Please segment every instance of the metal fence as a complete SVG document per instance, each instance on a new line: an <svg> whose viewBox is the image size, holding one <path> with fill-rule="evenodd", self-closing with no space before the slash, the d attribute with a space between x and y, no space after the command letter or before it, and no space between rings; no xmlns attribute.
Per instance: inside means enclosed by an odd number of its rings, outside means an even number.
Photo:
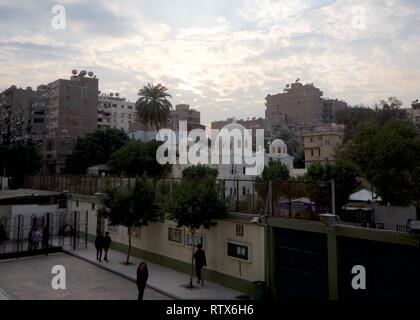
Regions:
<svg viewBox="0 0 420 320"><path fill-rule="evenodd" d="M36 214L20 214L9 217L0 217L0 259L4 259L43 254L48 255L49 253L58 252L64 248L76 250L81 247L87 247L88 223L88 219L87 212L74 211L70 213L64 212Z"/></svg>
<svg viewBox="0 0 420 320"><path fill-rule="evenodd" d="M264 214L269 211L272 215L286 217L306 219L318 219L318 213L331 212L332 207L331 184L324 182L312 182L299 180L281 181L226 179L217 179L216 182L221 198L225 200L229 211L234 212L252 214ZM134 187L136 177L130 177L108 176L107 177L85 176L50 175L52 176L28 176L25 180L25 188L62 192L67 192L75 194L92 195L103 192L107 182L113 187L124 187L130 189ZM155 189L158 200L162 200L166 197L170 197L180 179L171 178L163 179L149 179Z"/></svg>

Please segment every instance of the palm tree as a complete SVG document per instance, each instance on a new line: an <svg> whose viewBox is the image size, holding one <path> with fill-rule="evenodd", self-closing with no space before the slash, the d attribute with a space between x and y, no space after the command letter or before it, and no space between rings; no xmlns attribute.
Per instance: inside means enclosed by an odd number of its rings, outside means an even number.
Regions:
<svg viewBox="0 0 420 320"><path fill-rule="evenodd" d="M138 91L138 96L141 97L137 100L136 105L137 110L139 119L142 123L146 125L155 126L156 130L159 131L159 128L162 124L165 125L172 109L172 105L167 98L171 98L171 95L167 93L168 89L160 84L154 86L153 84L149 84Z"/></svg>

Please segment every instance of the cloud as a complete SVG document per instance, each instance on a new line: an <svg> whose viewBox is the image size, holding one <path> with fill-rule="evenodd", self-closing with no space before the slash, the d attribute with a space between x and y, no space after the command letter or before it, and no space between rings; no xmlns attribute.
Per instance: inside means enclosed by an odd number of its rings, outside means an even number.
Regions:
<svg viewBox="0 0 420 320"><path fill-rule="evenodd" d="M168 87L173 96L173 103L189 103L200 108L204 122L231 117L264 116L264 97L269 93L279 92L288 83L299 77L303 81L312 82L323 90L325 96L344 99L353 104L360 103L370 104L394 94L407 103L418 96L420 79L419 64L420 48L417 44L420 39L420 3L412 0L326 1L302 1L249 0L241 1L202 0L158 1L71 1L62 2L66 9L68 29L57 31L50 28L52 1L30 2L2 2L0 10L0 65L3 75L0 81L0 88L15 83L21 86L33 86L69 76L71 68L93 70L100 80L100 90L104 92L117 91L134 101L138 89L149 82L161 82ZM361 12L353 9L361 5L364 11L365 28L354 28L355 17Z"/></svg>

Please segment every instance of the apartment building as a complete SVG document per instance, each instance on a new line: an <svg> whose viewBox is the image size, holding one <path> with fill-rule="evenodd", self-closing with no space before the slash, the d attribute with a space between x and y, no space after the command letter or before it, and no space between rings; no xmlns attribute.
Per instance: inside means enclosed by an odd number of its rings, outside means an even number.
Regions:
<svg viewBox="0 0 420 320"><path fill-rule="evenodd" d="M47 114L49 102L49 94L48 87L44 85L38 86L37 90L32 90L31 86L25 89L16 87L14 85L0 93L0 142L5 143L20 141L27 142L31 141L41 146L47 134Z"/></svg>
<svg viewBox="0 0 420 320"><path fill-rule="evenodd" d="M45 168L46 172L55 173L61 172L64 168L66 157L72 150L77 137L81 137L88 133L94 132L97 128L98 86L98 79L91 72L81 71L78 75L76 70L73 70L73 74L69 80L65 79L59 79L48 84L50 95L50 100L48 118L48 136L45 151Z"/></svg>
<svg viewBox="0 0 420 320"><path fill-rule="evenodd" d="M335 122L337 110L347 107L347 102L336 99L329 99L323 98L323 92L311 83L305 84L300 83L298 78L293 84L287 84L282 93L271 95L267 95L266 99L266 109L265 113L266 125L266 136L272 139L277 137L286 128L301 126L310 126L322 122L331 123Z"/></svg>
<svg viewBox="0 0 420 320"><path fill-rule="evenodd" d="M187 130L189 131L195 129L203 129L206 127L200 123L200 112L192 108L187 104L177 104L174 110L171 111L171 114L168 120L168 127L175 131L179 131L179 121L187 121Z"/></svg>
<svg viewBox="0 0 420 320"><path fill-rule="evenodd" d="M328 126L324 126L314 127L310 132L303 134L304 144L305 168L309 168L312 164L319 163L319 164L334 163L336 158L336 154L338 147L342 144L344 136L344 127L336 125L330 125Z"/></svg>
<svg viewBox="0 0 420 320"><path fill-rule="evenodd" d="M199 111L192 108L186 104L179 104L175 106L175 109L171 110L166 126L162 126L162 128L167 128L171 129L175 131L179 131L179 121L187 121L187 131L190 131L194 129L205 129L205 126L200 123L201 116ZM135 121L130 123L129 127L130 137L136 140L148 141L156 138L156 129L150 125L146 125L140 121L136 114Z"/></svg>
<svg viewBox="0 0 420 320"><path fill-rule="evenodd" d="M124 97L120 97L119 93L111 93L109 94L102 94L98 96L98 105L97 124L98 128L115 128L120 129L128 133L132 122L135 122L136 118L136 111L135 102L126 101L128 100Z"/></svg>

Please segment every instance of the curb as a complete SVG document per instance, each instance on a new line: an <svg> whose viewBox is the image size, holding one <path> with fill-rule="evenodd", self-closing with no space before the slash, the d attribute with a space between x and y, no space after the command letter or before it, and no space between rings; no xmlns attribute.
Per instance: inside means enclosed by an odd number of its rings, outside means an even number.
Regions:
<svg viewBox="0 0 420 320"><path fill-rule="evenodd" d="M70 255L85 261L101 268L108 271L125 278L131 281L136 283L136 279L121 272L108 267L104 264L102 264L84 257L78 255L69 250L63 249L63 252ZM184 300L184 299L180 297L156 287L156 286L148 284L145 286L147 287L154 290L175 300Z"/></svg>

